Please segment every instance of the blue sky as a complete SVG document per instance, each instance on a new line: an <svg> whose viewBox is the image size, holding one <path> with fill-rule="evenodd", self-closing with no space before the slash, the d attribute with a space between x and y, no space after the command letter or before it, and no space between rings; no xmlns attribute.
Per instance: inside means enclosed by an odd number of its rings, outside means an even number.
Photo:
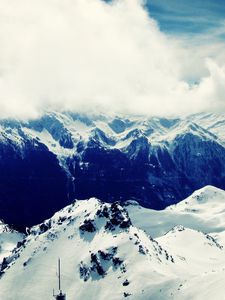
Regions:
<svg viewBox="0 0 225 300"><path fill-rule="evenodd" d="M225 0L159 0L146 0L146 6L149 11L151 16L158 21L161 30L170 34L188 34L195 35L200 33L204 33L215 29L218 27L225 26ZM224 33L219 37L225 39Z"/></svg>
<svg viewBox="0 0 225 300"><path fill-rule="evenodd" d="M145 7L149 12L150 16L154 18L158 22L160 29L168 34L177 35L196 35L214 31L218 28L225 28L225 0L145 0ZM220 31L217 33L217 37L225 41L225 33ZM112 0L103 0L106 2L112 2Z"/></svg>

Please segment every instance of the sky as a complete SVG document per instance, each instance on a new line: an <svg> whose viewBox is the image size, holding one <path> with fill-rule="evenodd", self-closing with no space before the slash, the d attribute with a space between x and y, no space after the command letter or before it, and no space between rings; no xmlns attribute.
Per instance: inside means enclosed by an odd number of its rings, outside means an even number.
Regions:
<svg viewBox="0 0 225 300"><path fill-rule="evenodd" d="M106 112L171 116L195 113L203 111L222 112L225 108L225 1L201 0L119 0L110 1L93 0L0 0L0 117L34 118L47 110L68 110L99 113Z"/></svg>
<svg viewBox="0 0 225 300"><path fill-rule="evenodd" d="M192 35L197 35L201 33L205 33L209 30L215 29L219 27L224 25L225 11L225 0L219 0L215 1L211 0L147 0L145 4L150 13L151 17L155 18L159 23L160 29L165 32L173 35L186 34ZM223 34L218 38L225 39L225 35Z"/></svg>

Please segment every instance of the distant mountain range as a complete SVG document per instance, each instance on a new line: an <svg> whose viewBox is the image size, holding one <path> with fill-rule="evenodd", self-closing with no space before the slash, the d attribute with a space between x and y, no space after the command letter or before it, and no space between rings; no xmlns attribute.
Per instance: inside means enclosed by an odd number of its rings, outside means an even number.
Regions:
<svg viewBox="0 0 225 300"><path fill-rule="evenodd" d="M139 202L142 206L157 209L161 209L178 202L190 195L193 191L209 184L225 189L225 114L199 114L181 118L140 117L122 116L112 117L105 115L88 115L68 112L62 113L50 112L35 120L23 121L9 119L0 121L0 218L4 219L6 223L13 224L18 228L23 228L39 223L66 205L70 204L73 199L86 199L92 197L96 197L107 202L134 200Z"/></svg>
<svg viewBox="0 0 225 300"><path fill-rule="evenodd" d="M211 186L207 186L193 193L193 194L178 204L170 206L160 211L144 208L134 201L126 201L123 206L116 202L112 204L102 202L94 198L87 200L74 202L40 224L27 229L26 235L20 234L4 224L0 223L0 262L0 298L7 300L23 299L24 300L51 299L53 287L57 293L57 260L61 257L61 286L68 299L87 300L116 300L120 299L143 300L191 299L195 300L214 299L224 299L225 249L225 191Z"/></svg>

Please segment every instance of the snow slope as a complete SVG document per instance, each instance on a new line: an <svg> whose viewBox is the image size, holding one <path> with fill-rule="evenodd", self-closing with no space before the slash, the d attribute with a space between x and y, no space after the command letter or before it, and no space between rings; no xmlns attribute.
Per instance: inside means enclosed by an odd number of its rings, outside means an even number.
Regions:
<svg viewBox="0 0 225 300"><path fill-rule="evenodd" d="M62 286L67 295L67 299L99 299L120 300L125 298L139 300L165 300L170 299L179 300L192 299L197 300L224 299L225 255L225 230L224 226L225 192L212 186L208 186L198 191L180 203L167 208L163 211L155 211L143 208L133 201L129 201L124 208L117 203L105 204L94 198L83 201L78 201L66 207L41 224L28 229L28 235L5 261L2 269L0 283L0 297L9 300L23 299L32 300L40 298L52 299L52 288L57 289L56 267L58 256L62 260ZM150 233L158 238L152 239L148 234Z"/></svg>
<svg viewBox="0 0 225 300"><path fill-rule="evenodd" d="M4 257L8 257L11 253L13 249L17 246L17 243L24 239L24 234L22 234L12 229L7 225L5 224L0 220L0 267Z"/></svg>
<svg viewBox="0 0 225 300"><path fill-rule="evenodd" d="M224 142L225 142L225 114L221 112L221 113L214 114L216 113L201 113L193 115L188 117L189 120L193 122L193 121L214 134L221 140Z"/></svg>
<svg viewBox="0 0 225 300"><path fill-rule="evenodd" d="M128 297L132 299L140 299L147 298L156 290L157 286L174 279L174 275L170 270L170 265L174 264L174 258L155 241L148 237L143 231L136 228L131 225L129 217L124 209L116 204L110 205L101 203L95 199L87 201L77 202L73 205L67 207L42 224L31 228L30 234L25 241L7 260L0 283L0 297L8 300L15 299L34 300L38 298L51 299L52 289L57 287L56 272L57 257L61 256L62 266L63 288L66 292L68 299L107 299L122 299ZM146 282L146 278L152 279Z"/></svg>
<svg viewBox="0 0 225 300"><path fill-rule="evenodd" d="M160 245L175 257L179 257L183 262L178 265L174 264L174 270L180 277L180 283L173 283L169 286L164 285L164 295L156 294L153 299L180 299L184 300L193 299L203 300L220 299L225 299L224 292L225 262L225 255L224 251L225 243L225 191L211 186L207 186L195 192L189 197L176 205L171 206L162 211L156 211L143 208L136 203L128 203L127 209L134 225L157 237L156 239Z"/></svg>
<svg viewBox="0 0 225 300"><path fill-rule="evenodd" d="M197 230L209 233L214 232L221 232L225 231L225 191L212 186L207 186L194 192L191 196L177 204L170 206L163 210L159 211L144 208L137 204L133 205L128 203L127 209L134 225L144 230L153 237L158 237L163 235L173 227L181 224L186 227Z"/></svg>

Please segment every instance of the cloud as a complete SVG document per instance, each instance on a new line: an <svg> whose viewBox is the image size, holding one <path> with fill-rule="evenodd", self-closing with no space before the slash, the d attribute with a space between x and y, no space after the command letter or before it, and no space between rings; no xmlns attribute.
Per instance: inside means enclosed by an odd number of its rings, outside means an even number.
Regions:
<svg viewBox="0 0 225 300"><path fill-rule="evenodd" d="M218 110L224 107L224 68L217 65L212 60L204 64L207 54L197 45L186 47L187 43L168 36L160 31L157 23L151 18L142 6L142 1L134 0L118 0L108 4L99 0L0 0L0 117L35 117L43 111L50 109L85 111L106 111L155 115L190 113L208 109ZM190 78L194 78L197 71L199 84L191 86L187 82ZM191 55L195 46L196 52Z"/></svg>
<svg viewBox="0 0 225 300"><path fill-rule="evenodd" d="M199 99L203 99L203 103L202 103L204 106L204 103L208 105L207 110L211 109L212 111L225 110L225 84L224 86L225 80L225 67L220 67L213 61L209 59L208 58L207 63L207 64L210 74L209 76L202 79L200 83L196 88L196 95Z"/></svg>

